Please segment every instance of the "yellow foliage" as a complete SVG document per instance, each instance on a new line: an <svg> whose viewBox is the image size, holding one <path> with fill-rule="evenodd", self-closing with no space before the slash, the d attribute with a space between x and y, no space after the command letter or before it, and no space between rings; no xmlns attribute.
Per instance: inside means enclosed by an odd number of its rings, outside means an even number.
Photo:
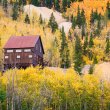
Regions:
<svg viewBox="0 0 110 110"><path fill-rule="evenodd" d="M103 16L104 15L106 8L107 1L110 1L108 0L85 0L82 2L76 2L72 3L70 8L67 9L66 15L69 16L73 14L75 16L77 13L77 9L79 5L80 9L84 9L85 10L85 14L88 22L90 19L91 10L93 9L95 11L97 9L99 14L100 12Z"/></svg>
<svg viewBox="0 0 110 110"><path fill-rule="evenodd" d="M110 95L110 90L109 86L110 82L106 81L102 81L104 82L101 84L101 80L102 78L95 74L91 75L88 74L81 76L77 74L76 73L72 68L68 69L65 73L59 70L54 71L54 70L48 68L44 68L43 70L38 67L32 68L34 67L30 67L25 70L21 69L21 70L14 69L16 70L10 70L5 73L4 76L0 76L0 84L4 84L6 86L7 84L11 86L8 87L12 86L12 81L14 78L14 87L16 91L17 96L20 96L22 100L22 101L31 102L30 104L33 104L37 98L37 105L41 100L44 105L45 105L44 108L45 110L49 110L53 109L53 106L48 106L48 101L50 98L52 99L50 103L58 107L66 102L70 105L69 107L71 108L76 107L83 101L79 100L82 99L89 104L96 104L92 107L95 109L95 107L99 106L100 102L99 98L100 99L103 93L104 95L104 109L109 101ZM101 89L100 89L102 85L103 83L104 90L103 92ZM87 107L90 107L88 104ZM78 105L74 105L77 104L78 102ZM5 82L5 83L2 82L6 81Z"/></svg>

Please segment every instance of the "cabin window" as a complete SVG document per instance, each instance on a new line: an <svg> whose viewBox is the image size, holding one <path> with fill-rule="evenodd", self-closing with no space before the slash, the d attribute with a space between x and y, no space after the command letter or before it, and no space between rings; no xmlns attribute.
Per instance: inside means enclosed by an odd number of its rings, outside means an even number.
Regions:
<svg viewBox="0 0 110 110"><path fill-rule="evenodd" d="M20 59L20 55L17 55L17 59Z"/></svg>
<svg viewBox="0 0 110 110"><path fill-rule="evenodd" d="M31 49L24 49L24 52L31 52Z"/></svg>
<svg viewBox="0 0 110 110"><path fill-rule="evenodd" d="M7 53L12 53L14 51L12 50L7 50Z"/></svg>
<svg viewBox="0 0 110 110"><path fill-rule="evenodd" d="M16 52L22 52L22 50L21 49L17 49Z"/></svg>
<svg viewBox="0 0 110 110"><path fill-rule="evenodd" d="M5 59L8 59L10 57L6 56L5 55Z"/></svg>
<svg viewBox="0 0 110 110"><path fill-rule="evenodd" d="M32 55L29 55L29 58L32 58Z"/></svg>

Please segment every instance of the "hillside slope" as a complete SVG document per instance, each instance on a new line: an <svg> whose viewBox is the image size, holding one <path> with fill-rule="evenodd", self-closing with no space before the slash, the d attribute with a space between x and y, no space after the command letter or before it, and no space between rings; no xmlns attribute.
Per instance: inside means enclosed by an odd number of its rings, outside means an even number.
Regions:
<svg viewBox="0 0 110 110"><path fill-rule="evenodd" d="M38 16L40 16L41 15L43 19L48 21L49 20L52 13L53 13L57 23L58 23L59 27L60 30L63 26L66 33L68 33L70 28L71 28L72 23L70 22L66 22L66 19L63 18L61 13L58 12L53 10L46 7L38 7L31 5L28 5L24 6L24 12L28 14L32 17L34 13L35 14Z"/></svg>
<svg viewBox="0 0 110 110"><path fill-rule="evenodd" d="M101 73L99 74L101 78L102 79L109 81L110 81L110 62L106 62L99 64L96 66L95 73Z"/></svg>

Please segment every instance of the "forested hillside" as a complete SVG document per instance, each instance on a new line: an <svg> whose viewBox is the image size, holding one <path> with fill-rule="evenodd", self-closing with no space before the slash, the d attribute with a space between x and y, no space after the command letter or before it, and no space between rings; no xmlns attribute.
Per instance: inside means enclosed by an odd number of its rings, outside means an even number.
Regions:
<svg viewBox="0 0 110 110"><path fill-rule="evenodd" d="M57 0L53 1L39 1L35 0L29 1L10 1L4 0L2 1L1 2L1 9L0 13L1 17L0 19L1 25L0 30L1 30L0 34L1 40L1 47L2 49L4 45L10 36L17 35L15 36L22 35L33 35L31 34L38 35L36 34L41 35L43 42L45 50L45 59L51 67L52 66L66 68L73 66L77 72L81 73L81 69L84 65L89 64L93 65L93 64L102 62L110 60L110 46L109 41L110 33L109 28L110 8L109 9L110 3L107 1L103 1L102 5L100 1L88 1L84 0L79 2L66 0L58 1L60 3L57 3ZM45 6L54 10L61 12L63 17L68 21L72 23L72 26L68 34L66 33L65 32L63 26L61 30L58 29L58 25L55 18L53 12L50 17L49 20L44 20L41 15L39 16L33 12L33 17L28 14L23 12L23 8L26 4L30 3L36 6ZM58 4L60 5L59 10L55 8ZM88 7L92 7L88 9ZM91 4L91 6L88 5Z"/></svg>
<svg viewBox="0 0 110 110"><path fill-rule="evenodd" d="M110 110L110 79L109 75L110 55L110 0L0 0L0 110ZM33 35L40 35L43 45L45 53L44 56L44 62L47 67L30 67L26 69L16 69L4 70L4 51L3 47L11 36L30 36ZM58 21L60 15L61 21L65 24L59 27L60 23ZM46 10L53 13L47 14ZM37 11L42 12L43 13L37 13ZM34 9L30 8L34 6ZM30 11L26 11L27 8ZM72 26L68 25L72 23ZM48 16L48 18L45 17Z"/></svg>

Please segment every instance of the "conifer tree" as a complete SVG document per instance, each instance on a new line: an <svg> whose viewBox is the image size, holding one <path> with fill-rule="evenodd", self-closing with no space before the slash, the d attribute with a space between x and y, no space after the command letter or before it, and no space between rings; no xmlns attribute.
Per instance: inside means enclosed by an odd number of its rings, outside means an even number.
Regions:
<svg viewBox="0 0 110 110"><path fill-rule="evenodd" d="M108 0L106 10L107 12L107 16L109 20L110 18L110 4Z"/></svg>
<svg viewBox="0 0 110 110"><path fill-rule="evenodd" d="M12 19L15 20L17 20L18 16L19 16L18 11L18 4L19 3L15 2L12 10L13 11L12 15Z"/></svg>
<svg viewBox="0 0 110 110"><path fill-rule="evenodd" d="M91 65L89 70L89 74L93 74L94 70L94 65Z"/></svg>
<svg viewBox="0 0 110 110"><path fill-rule="evenodd" d="M50 19L49 20L48 26L49 24L49 26L52 30L53 33L54 31L55 33L56 29L58 29L58 25L56 21L55 22L55 18L52 12Z"/></svg>
<svg viewBox="0 0 110 110"><path fill-rule="evenodd" d="M97 9L96 10L94 13L94 20L98 20L99 19L99 15Z"/></svg>
<svg viewBox="0 0 110 110"><path fill-rule="evenodd" d="M72 14L70 18L71 23L72 22L74 17L73 14Z"/></svg>
<svg viewBox="0 0 110 110"><path fill-rule="evenodd" d="M19 6L23 5L23 1L21 0L19 0L18 4L19 2Z"/></svg>
<svg viewBox="0 0 110 110"><path fill-rule="evenodd" d="M26 14L25 21L25 23L30 24L30 20L28 14Z"/></svg>
<svg viewBox="0 0 110 110"><path fill-rule="evenodd" d="M82 9L81 14L81 23L82 25L86 25L86 20L85 13L84 9Z"/></svg>
<svg viewBox="0 0 110 110"><path fill-rule="evenodd" d="M26 6L26 0L22 0L24 6L25 4Z"/></svg>
<svg viewBox="0 0 110 110"><path fill-rule="evenodd" d="M5 12L7 12L8 4L7 0L3 0L3 7Z"/></svg>
<svg viewBox="0 0 110 110"><path fill-rule="evenodd" d="M86 33L85 32L85 25L82 25L82 40L83 38L84 37Z"/></svg>
<svg viewBox="0 0 110 110"><path fill-rule="evenodd" d="M94 22L94 14L93 9L90 16L90 24L92 25Z"/></svg>
<svg viewBox="0 0 110 110"><path fill-rule="evenodd" d="M72 38L72 34L70 30L69 29L68 36L69 40L72 40L70 41L74 40Z"/></svg>
<svg viewBox="0 0 110 110"><path fill-rule="evenodd" d="M106 48L105 52L108 54L110 51L110 41L108 37L106 40Z"/></svg>
<svg viewBox="0 0 110 110"><path fill-rule="evenodd" d="M2 57L2 52L1 39L1 35L0 38L0 72L2 69L2 64L3 66Z"/></svg>
<svg viewBox="0 0 110 110"><path fill-rule="evenodd" d="M72 28L75 29L76 25L76 21L75 17L73 17L72 22Z"/></svg>
<svg viewBox="0 0 110 110"><path fill-rule="evenodd" d="M39 22L40 24L44 24L43 23L42 15L40 13Z"/></svg>
<svg viewBox="0 0 110 110"><path fill-rule="evenodd" d="M51 8L52 6L52 0L45 0L45 3L48 8Z"/></svg>
<svg viewBox="0 0 110 110"><path fill-rule="evenodd" d="M22 11L23 13L23 9L21 11L21 8L23 8L23 1L21 0L19 0L18 3L18 8L20 9L18 9L20 13Z"/></svg>
<svg viewBox="0 0 110 110"><path fill-rule="evenodd" d="M85 33L86 21L84 9L82 9L81 14L81 22L82 34L82 40L85 35Z"/></svg>
<svg viewBox="0 0 110 110"><path fill-rule="evenodd" d="M58 11L60 11L60 7L59 2L58 0L55 0L55 9Z"/></svg>
<svg viewBox="0 0 110 110"><path fill-rule="evenodd" d="M66 36L64 31L64 27L62 27L61 34L61 46L60 53L61 63L61 67L64 68L68 68L70 65L69 56L69 52L68 45L66 40Z"/></svg>
<svg viewBox="0 0 110 110"><path fill-rule="evenodd" d="M101 32L101 21L99 20L98 19L97 28L95 32L95 35L98 36L100 36Z"/></svg>
<svg viewBox="0 0 110 110"><path fill-rule="evenodd" d="M2 4L2 0L0 0L0 4Z"/></svg>
<svg viewBox="0 0 110 110"><path fill-rule="evenodd" d="M82 23L81 22L81 15L79 5L78 7L77 15L76 22L76 23L79 27L80 28Z"/></svg>
<svg viewBox="0 0 110 110"><path fill-rule="evenodd" d="M62 0L62 7L64 12L66 12L67 4L67 0Z"/></svg>
<svg viewBox="0 0 110 110"><path fill-rule="evenodd" d="M74 68L81 76L81 72L83 64L82 51L81 42L79 37L77 35L75 43L75 53L74 64Z"/></svg>
<svg viewBox="0 0 110 110"><path fill-rule="evenodd" d="M85 56L87 54L88 42L88 36L86 36L84 41L83 52Z"/></svg>
<svg viewBox="0 0 110 110"><path fill-rule="evenodd" d="M67 4L68 8L70 8L71 0L67 0Z"/></svg>
<svg viewBox="0 0 110 110"><path fill-rule="evenodd" d="M93 39L92 32L90 37L89 44L89 48L92 48L94 44Z"/></svg>
<svg viewBox="0 0 110 110"><path fill-rule="evenodd" d="M35 6L38 6L39 4L39 0L32 0L32 4Z"/></svg>
<svg viewBox="0 0 110 110"><path fill-rule="evenodd" d="M93 64L97 64L98 62L97 57L95 55L93 62Z"/></svg>

